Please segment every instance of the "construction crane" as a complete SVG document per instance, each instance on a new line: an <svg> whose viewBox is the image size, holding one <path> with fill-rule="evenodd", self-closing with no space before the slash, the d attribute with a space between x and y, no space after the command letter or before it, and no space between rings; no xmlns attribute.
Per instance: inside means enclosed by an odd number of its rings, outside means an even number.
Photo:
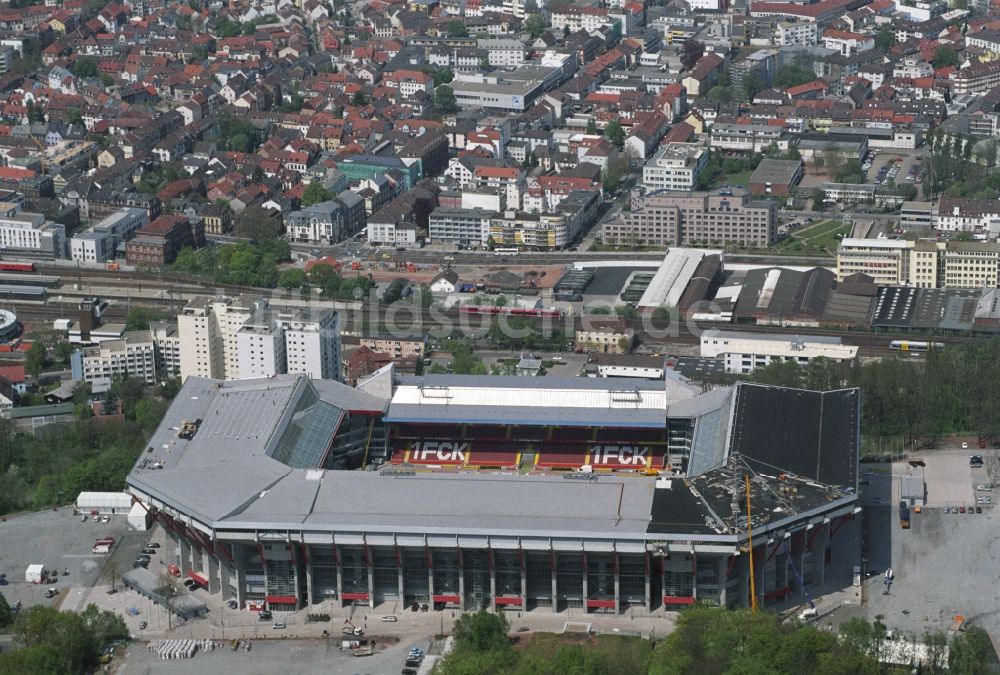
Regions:
<svg viewBox="0 0 1000 675"><path fill-rule="evenodd" d="M744 473L744 477L747 517L747 522L749 557L750 587L751 603L751 612L758 612L758 600L756 591L754 559L752 533L751 503L750 479L749 474Z"/></svg>
<svg viewBox="0 0 1000 675"><path fill-rule="evenodd" d="M792 554L786 538L783 542L782 546L786 555L786 563L788 567L792 572L809 604L811 610L815 611L816 607L815 603L813 599L806 589L803 579L798 569L792 562Z"/></svg>

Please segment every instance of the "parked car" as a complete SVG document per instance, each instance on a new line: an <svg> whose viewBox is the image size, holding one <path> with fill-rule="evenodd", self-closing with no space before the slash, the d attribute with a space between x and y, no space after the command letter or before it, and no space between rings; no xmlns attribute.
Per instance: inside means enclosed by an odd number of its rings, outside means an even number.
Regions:
<svg viewBox="0 0 1000 675"><path fill-rule="evenodd" d="M272 629L278 630L282 630L287 628L286 622L282 621L278 621L280 622L275 622L272 627Z"/></svg>
<svg viewBox="0 0 1000 675"><path fill-rule="evenodd" d="M258 617L259 621L270 621L273 617L272 612L268 610L264 610L260 612Z"/></svg>
<svg viewBox="0 0 1000 675"><path fill-rule="evenodd" d="M392 615L387 615L380 618L384 622L397 622L398 620L396 616Z"/></svg>
<svg viewBox="0 0 1000 675"><path fill-rule="evenodd" d="M54 597L59 593L58 589L54 588L55 587L51 587L47 589L44 595L46 599Z"/></svg>
<svg viewBox="0 0 1000 675"><path fill-rule="evenodd" d="M146 546L144 547L157 549L160 548L160 544L157 542L149 542L144 545Z"/></svg>

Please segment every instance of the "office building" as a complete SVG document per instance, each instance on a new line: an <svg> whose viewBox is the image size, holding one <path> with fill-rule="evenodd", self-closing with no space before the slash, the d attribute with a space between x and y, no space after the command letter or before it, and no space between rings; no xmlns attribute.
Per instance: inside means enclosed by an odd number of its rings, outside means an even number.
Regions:
<svg viewBox="0 0 1000 675"><path fill-rule="evenodd" d="M839 282L852 274L861 273L871 277L877 285L907 285L924 288L974 289L997 286L1000 279L1000 242L972 242L921 240L914 241L881 239L843 239L838 249L837 260L837 278Z"/></svg>
<svg viewBox="0 0 1000 675"><path fill-rule="evenodd" d="M814 359L821 358L834 362L851 361L857 357L858 347L854 345L844 345L839 337L828 336L766 335L728 331L708 330L700 336L700 354L702 358L720 359L724 361L725 372L732 374L751 374L756 368L766 366L776 362L790 362L802 366Z"/></svg>
<svg viewBox="0 0 1000 675"><path fill-rule="evenodd" d="M867 275L878 285L899 285L908 281L909 255L913 242L896 239L866 239L844 238L840 243L837 254L837 280L842 281L847 277L859 273Z"/></svg>
<svg viewBox="0 0 1000 675"><path fill-rule="evenodd" d="M678 190L687 191L696 189L699 174L708 162L708 151L701 146L682 143L667 143L654 153L643 167L643 176L642 181L647 190Z"/></svg>
<svg viewBox="0 0 1000 675"><path fill-rule="evenodd" d="M47 220L43 214L23 212L19 203L3 202L0 206L0 250L9 254L40 258L56 259L65 257L66 245L65 227L61 224Z"/></svg>
<svg viewBox="0 0 1000 675"><path fill-rule="evenodd" d="M103 263L113 259L117 248L129 239L149 222L147 212L143 209L127 207L107 216L91 227L73 236L70 241L70 256L72 260L84 263Z"/></svg>
<svg viewBox="0 0 1000 675"><path fill-rule="evenodd" d="M740 188L720 188L709 192L672 193L666 192L643 196L632 196L632 211L603 224L603 242L611 244L635 244L677 246L734 244L750 247L766 247L774 243L776 231L776 207L773 202L753 201L748 190Z"/></svg>
<svg viewBox="0 0 1000 675"><path fill-rule="evenodd" d="M140 229L133 238L126 242L126 262L131 265L143 265L153 267L160 267L171 264L175 261L178 253L185 247L196 248L203 246L205 242L204 225L200 217L192 220L180 215L165 214Z"/></svg>

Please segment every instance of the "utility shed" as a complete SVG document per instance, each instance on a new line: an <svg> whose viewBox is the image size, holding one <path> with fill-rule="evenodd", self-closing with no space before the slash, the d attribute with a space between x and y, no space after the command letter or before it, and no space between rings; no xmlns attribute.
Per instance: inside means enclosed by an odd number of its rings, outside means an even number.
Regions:
<svg viewBox="0 0 1000 675"><path fill-rule="evenodd" d="M137 500L132 506L128 513L127 520L129 527L138 531L145 531L150 528L151 520L148 510Z"/></svg>
<svg viewBox="0 0 1000 675"><path fill-rule="evenodd" d="M90 515L107 515L128 514L132 506L133 499L131 495L123 492L81 492L75 503L75 508L78 513Z"/></svg>

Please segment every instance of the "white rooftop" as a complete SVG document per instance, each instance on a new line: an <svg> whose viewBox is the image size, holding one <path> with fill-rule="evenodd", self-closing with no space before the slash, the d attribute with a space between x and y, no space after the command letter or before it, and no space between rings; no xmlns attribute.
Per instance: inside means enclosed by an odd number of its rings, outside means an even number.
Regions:
<svg viewBox="0 0 1000 675"><path fill-rule="evenodd" d="M858 347L854 345L850 345L809 342L798 342L790 341L784 342L750 339L730 340L724 351L728 354L752 354L762 356L802 357L810 359L824 357L833 360L848 360L857 357Z"/></svg>
<svg viewBox="0 0 1000 675"><path fill-rule="evenodd" d="M720 254L722 251L711 251L699 249L681 248L672 248L667 254L659 268L637 304L641 308L656 308L666 306L673 307L678 304L683 293L705 255Z"/></svg>

